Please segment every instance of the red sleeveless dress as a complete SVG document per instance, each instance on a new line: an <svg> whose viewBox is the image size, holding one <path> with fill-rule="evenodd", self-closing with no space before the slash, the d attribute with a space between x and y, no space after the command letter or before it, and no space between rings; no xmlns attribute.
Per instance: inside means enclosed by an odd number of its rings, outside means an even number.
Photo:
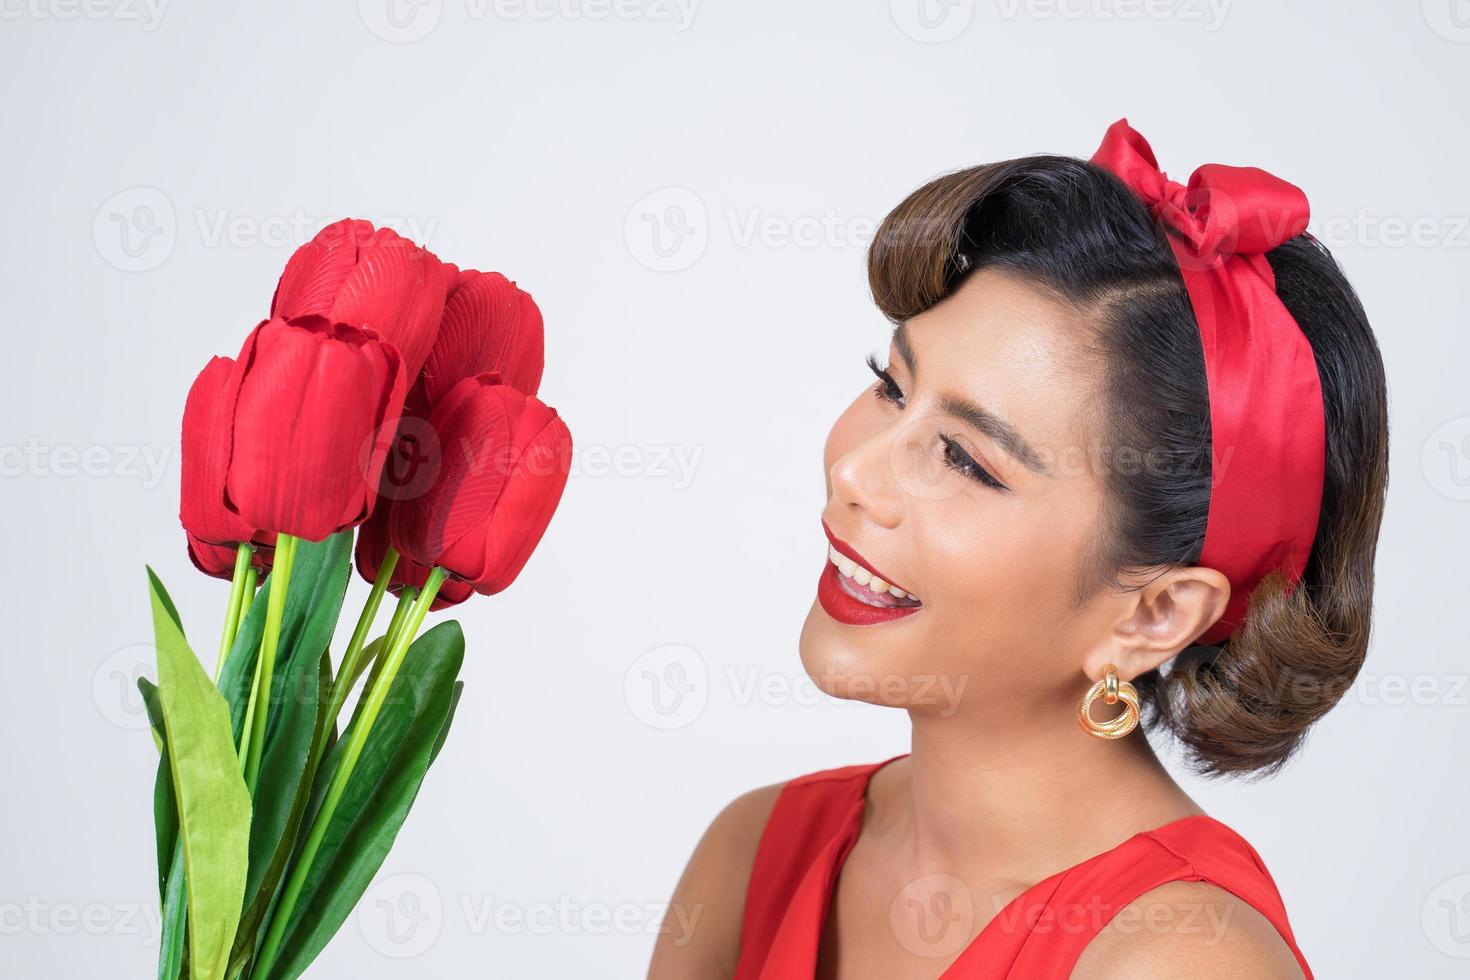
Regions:
<svg viewBox="0 0 1470 980"><path fill-rule="evenodd" d="M1244 838L1212 817L1197 814L1136 835L1116 847L1039 882L1010 902L985 926L944 973L941 980L977 980L1066 978L1091 938L1124 906L1153 888L1175 880L1208 881L1236 895L1261 912L1277 928L1309 980L1313 975L1293 936L1280 895L1260 856ZM869 780L876 770L903 755L880 762L819 771L793 779L783 787L761 837L748 888L735 980L813 980L819 944L838 874L860 831ZM1082 923L1070 911L1084 910ZM1202 918L1200 928L1213 927Z"/></svg>

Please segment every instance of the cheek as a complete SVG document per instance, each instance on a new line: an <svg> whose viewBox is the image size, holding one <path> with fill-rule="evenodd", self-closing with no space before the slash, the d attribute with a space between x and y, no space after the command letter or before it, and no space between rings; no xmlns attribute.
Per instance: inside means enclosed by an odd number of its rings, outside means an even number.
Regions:
<svg viewBox="0 0 1470 980"><path fill-rule="evenodd" d="M973 616L993 617L1002 610L1007 620L1017 622L1053 617L1069 600L1078 557L1083 547L1086 523L1076 503L1069 505L1040 493L1028 500L982 488L968 488L963 492L947 498L911 502L907 511L920 536L926 580L932 580L935 599L962 619Z"/></svg>

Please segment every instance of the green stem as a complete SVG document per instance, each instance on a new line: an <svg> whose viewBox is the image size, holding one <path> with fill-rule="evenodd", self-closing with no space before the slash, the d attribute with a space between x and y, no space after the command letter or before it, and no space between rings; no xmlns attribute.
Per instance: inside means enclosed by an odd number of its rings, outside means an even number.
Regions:
<svg viewBox="0 0 1470 980"><path fill-rule="evenodd" d="M326 724L322 728L315 751L320 753L333 729L333 725L346 699L371 627L379 611L382 601L400 554L390 546L383 559L376 575L367 600L355 628L335 679L332 684ZM398 619L396 610L394 618Z"/></svg>
<svg viewBox="0 0 1470 980"><path fill-rule="evenodd" d="M246 571L244 595L236 625L236 633L242 628L250 607L256 595L258 573L253 564Z"/></svg>
<svg viewBox="0 0 1470 980"><path fill-rule="evenodd" d="M279 533L272 573L266 620L256 673L256 689L252 691L251 701L257 705L249 732L248 753L244 775L247 787L253 795L262 759L277 646L284 610L287 591L298 538Z"/></svg>
<svg viewBox="0 0 1470 980"><path fill-rule="evenodd" d="M363 710L353 726L340 762L332 777L328 789L275 911L252 976L268 977L285 931L314 859L389 690L413 639L435 597L444 577L443 569L436 567L431 572L411 611L384 657L383 668L367 695Z"/></svg>
<svg viewBox="0 0 1470 980"><path fill-rule="evenodd" d="M217 682L235 638L240 617L240 610L244 602L246 583L246 571L252 567L252 550L248 543L240 543L237 547L237 554L233 572L231 590L224 622L215 675Z"/></svg>
<svg viewBox="0 0 1470 980"><path fill-rule="evenodd" d="M400 595L399 599L385 635L383 646L384 650L391 649L393 643L418 594L418 588L411 586L405 586Z"/></svg>
<svg viewBox="0 0 1470 980"><path fill-rule="evenodd" d="M260 666L257 658L252 675L252 681L241 731L240 742L237 748L241 774L245 774L249 759L249 747L260 687Z"/></svg>

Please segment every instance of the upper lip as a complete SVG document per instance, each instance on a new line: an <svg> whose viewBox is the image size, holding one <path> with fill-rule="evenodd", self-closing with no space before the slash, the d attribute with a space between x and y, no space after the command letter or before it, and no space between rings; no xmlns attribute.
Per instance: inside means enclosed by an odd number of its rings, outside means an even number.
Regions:
<svg viewBox="0 0 1470 980"><path fill-rule="evenodd" d="M891 586L896 587L917 599L905 586L899 584L891 577L877 569L869 562L851 545L837 537L822 518L822 527L833 548L867 570L870 574Z"/></svg>

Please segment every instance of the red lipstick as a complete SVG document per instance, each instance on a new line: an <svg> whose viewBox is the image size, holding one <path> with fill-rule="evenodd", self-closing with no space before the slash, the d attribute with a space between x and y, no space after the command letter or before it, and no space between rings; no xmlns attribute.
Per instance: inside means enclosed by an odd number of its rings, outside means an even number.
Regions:
<svg viewBox="0 0 1470 980"><path fill-rule="evenodd" d="M889 590L878 592L841 573L829 555L819 579L817 592L820 605L831 618L847 625L861 626L893 621L912 614L923 606L912 595L896 596ZM835 536L823 520L822 527L832 547L839 555L861 567L870 576L892 585L892 580L875 568L853 547Z"/></svg>

